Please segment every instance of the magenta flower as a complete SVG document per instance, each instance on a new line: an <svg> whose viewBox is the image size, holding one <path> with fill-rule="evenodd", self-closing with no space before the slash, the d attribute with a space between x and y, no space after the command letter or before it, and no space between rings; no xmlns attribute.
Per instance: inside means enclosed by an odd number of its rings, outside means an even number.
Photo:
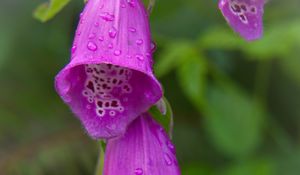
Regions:
<svg viewBox="0 0 300 175"><path fill-rule="evenodd" d="M79 118L90 136L97 139L114 137L124 133L128 124L154 104L162 97L162 91L159 83L155 78L152 72L152 56L149 24L147 15L143 6L139 0L89 0L80 18L80 21L72 49L72 57L70 63L56 76L56 90L64 101Z"/></svg>
<svg viewBox="0 0 300 175"><path fill-rule="evenodd" d="M266 0L220 0L219 3L219 7L222 12L223 15L231 27L238 33L247 40L249 41L254 40L261 38L263 31L263 24L262 20L264 9L263 9L265 1Z"/></svg>
<svg viewBox="0 0 300 175"><path fill-rule="evenodd" d="M173 175L179 175L180 173L175 153L175 148L168 137L164 130L160 125L155 122L149 114L143 114L138 118L129 126L125 135L118 138L108 140L106 148L104 167L104 174L107 175Z"/></svg>

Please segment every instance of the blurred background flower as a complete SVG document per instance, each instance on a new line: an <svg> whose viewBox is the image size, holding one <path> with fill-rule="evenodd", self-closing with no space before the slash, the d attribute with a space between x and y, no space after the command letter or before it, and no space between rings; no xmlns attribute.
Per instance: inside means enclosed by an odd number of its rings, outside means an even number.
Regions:
<svg viewBox="0 0 300 175"><path fill-rule="evenodd" d="M299 12L300 0L273 0L266 4L264 20L265 26L264 37L259 41L248 43L242 39L228 27L217 7L217 1L181 0L166 0L156 2L151 18L153 37L158 46L155 55L155 72L162 82L166 95L174 109L174 118L175 122L173 140L176 146L178 159L183 175L213 175L217 174L234 175L296 175L300 173L300 57L300 16ZM55 93L53 82L55 74L68 62L72 40L83 5L82 0L73 0L53 19L46 23L41 23L32 17L33 10L43 1L1 0L0 7L0 174L9 175L28 175L67 174L74 175L93 174L97 159L97 144L83 132L80 124Z"/></svg>

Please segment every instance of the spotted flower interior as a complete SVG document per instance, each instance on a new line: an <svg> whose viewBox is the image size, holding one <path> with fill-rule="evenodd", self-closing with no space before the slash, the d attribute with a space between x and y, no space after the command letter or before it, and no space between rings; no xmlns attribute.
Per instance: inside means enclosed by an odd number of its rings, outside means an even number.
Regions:
<svg viewBox="0 0 300 175"><path fill-rule="evenodd" d="M87 64L74 67L65 77L66 81L64 85L67 89L63 97L66 103L68 103L83 123L90 135L96 138L109 138L126 131L127 124L141 113L144 112L154 103L160 98L159 88L155 82L148 76L138 71L110 64Z"/></svg>
<svg viewBox="0 0 300 175"><path fill-rule="evenodd" d="M220 0L219 7L221 10L225 18L235 31L237 32L246 39L249 40L253 40L257 39L261 37L263 31L262 18L263 12L264 0Z"/></svg>
<svg viewBox="0 0 300 175"><path fill-rule="evenodd" d="M82 95L86 97L86 100L91 104L86 106L90 109L92 104L94 111L99 118L104 116L111 117L115 117L116 113L120 113L124 111L124 106L121 104L128 101L128 95L132 93L132 89L131 84L129 84L132 75L132 71L128 69L119 67L120 66L116 66L109 64L96 64L94 65L85 65L85 72L87 76L83 90Z"/></svg>

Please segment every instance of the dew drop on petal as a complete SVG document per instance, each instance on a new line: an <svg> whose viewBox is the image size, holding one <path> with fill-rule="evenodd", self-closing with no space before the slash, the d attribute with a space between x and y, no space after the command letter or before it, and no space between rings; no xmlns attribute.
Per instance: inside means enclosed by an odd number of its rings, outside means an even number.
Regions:
<svg viewBox="0 0 300 175"><path fill-rule="evenodd" d="M103 9L104 5L103 3L99 8L99 9Z"/></svg>
<svg viewBox="0 0 300 175"><path fill-rule="evenodd" d="M136 44L138 45L142 45L143 44L143 40L142 39L138 39L137 41L136 39Z"/></svg>
<svg viewBox="0 0 300 175"><path fill-rule="evenodd" d="M136 59L143 61L144 60L144 56L140 54L138 54L134 57L136 57Z"/></svg>
<svg viewBox="0 0 300 175"><path fill-rule="evenodd" d="M94 25L95 27L99 27L99 22L95 22Z"/></svg>
<svg viewBox="0 0 300 175"><path fill-rule="evenodd" d="M112 21L116 18L115 17L114 15L107 12L105 12L99 15L103 20L108 21Z"/></svg>
<svg viewBox="0 0 300 175"><path fill-rule="evenodd" d="M146 57L150 59L151 57L151 53L146 53Z"/></svg>
<svg viewBox="0 0 300 175"><path fill-rule="evenodd" d="M172 151L170 152L175 153L175 146L169 141L167 143L167 147Z"/></svg>
<svg viewBox="0 0 300 175"><path fill-rule="evenodd" d="M103 36L99 36L98 40L100 41L104 41L104 37Z"/></svg>
<svg viewBox="0 0 300 175"><path fill-rule="evenodd" d="M109 30L109 35L111 38L115 38L117 34L117 29L113 27Z"/></svg>
<svg viewBox="0 0 300 175"><path fill-rule="evenodd" d="M172 165L172 160L170 156L168 155L170 154L165 153L164 156L165 163L169 166Z"/></svg>
<svg viewBox="0 0 300 175"><path fill-rule="evenodd" d="M97 45L93 42L90 41L89 43L88 41L87 48L92 51L96 51L97 49Z"/></svg>
<svg viewBox="0 0 300 175"><path fill-rule="evenodd" d="M89 34L88 38L90 39L94 39L96 36L96 34L94 33L90 33L92 34Z"/></svg>
<svg viewBox="0 0 300 175"><path fill-rule="evenodd" d="M121 50L115 50L114 53L115 56L117 56L121 55Z"/></svg>
<svg viewBox="0 0 300 175"><path fill-rule="evenodd" d="M112 49L113 48L113 44L111 42L108 46L109 49Z"/></svg>
<svg viewBox="0 0 300 175"><path fill-rule="evenodd" d="M135 7L135 3L134 0L127 0L128 4L132 7Z"/></svg>
<svg viewBox="0 0 300 175"><path fill-rule="evenodd" d="M135 33L136 31L136 29L132 27L130 27L129 30L130 32Z"/></svg>
<svg viewBox="0 0 300 175"><path fill-rule="evenodd" d="M157 46L155 42L153 40L151 43L151 51L153 54L156 50Z"/></svg>
<svg viewBox="0 0 300 175"><path fill-rule="evenodd" d="M136 168L134 172L135 174L136 175L143 175L143 169L141 168Z"/></svg>
<svg viewBox="0 0 300 175"><path fill-rule="evenodd" d="M85 20L85 19L82 18L80 21L80 24L83 24Z"/></svg>
<svg viewBox="0 0 300 175"><path fill-rule="evenodd" d="M77 46L75 45L73 45L71 49L71 53L74 54L76 52Z"/></svg>
<svg viewBox="0 0 300 175"><path fill-rule="evenodd" d="M122 8L126 8L126 6L122 1L121 6Z"/></svg>

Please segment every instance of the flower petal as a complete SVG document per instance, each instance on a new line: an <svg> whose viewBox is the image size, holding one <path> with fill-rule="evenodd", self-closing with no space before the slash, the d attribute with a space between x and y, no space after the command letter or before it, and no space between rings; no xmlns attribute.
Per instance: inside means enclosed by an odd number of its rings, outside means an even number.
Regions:
<svg viewBox="0 0 300 175"><path fill-rule="evenodd" d="M104 167L104 175L127 175L131 174L136 175L179 175L180 173L175 153L175 147L171 142L167 135L160 125L155 122L149 114L143 114L138 118L129 126L125 135L119 138L110 139L107 143L106 148Z"/></svg>
<svg viewBox="0 0 300 175"><path fill-rule="evenodd" d="M148 18L145 9L139 0L89 0L83 12L80 17L80 21L72 49L72 55L71 62L56 76L56 89L59 94L81 121L90 136L97 139L114 137L124 133L128 124L160 99L162 95L162 91L159 83L155 78L152 72L152 63L151 40Z"/></svg>
<svg viewBox="0 0 300 175"><path fill-rule="evenodd" d="M263 19L264 6L265 0L220 0L219 3L219 7L222 12L223 15L231 27L238 33L247 40L249 41L254 40L261 38L261 37L263 33L263 26L262 17Z"/></svg>

